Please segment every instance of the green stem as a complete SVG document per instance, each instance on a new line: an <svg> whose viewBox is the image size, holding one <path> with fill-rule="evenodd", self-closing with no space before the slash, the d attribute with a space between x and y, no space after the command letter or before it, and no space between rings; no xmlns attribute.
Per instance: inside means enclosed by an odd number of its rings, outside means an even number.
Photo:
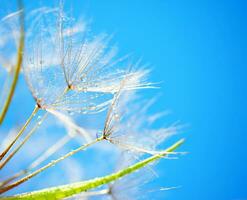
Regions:
<svg viewBox="0 0 247 200"><path fill-rule="evenodd" d="M36 199L36 200L41 199L53 200L54 199L60 199L68 197L96 188L100 186L111 182L119 179L138 170L155 161L167 155L167 153L172 152L181 145L184 141L185 140L181 139L163 152L160 153L150 157L131 166L110 175L86 181L74 183L45 189L27 193L25 193L14 196L0 198L0 199L5 200L3 199L10 200L17 200L21 199L25 200Z"/></svg>
<svg viewBox="0 0 247 200"><path fill-rule="evenodd" d="M11 184L0 188L0 194L4 193L16 187L32 178L40 173L45 170L53 166L59 162L60 162L65 159L75 154L80 151L84 150L88 147L104 139L102 138L97 138L97 139L78 148L74 150L73 150L66 154L62 156L57 159L52 161L46 165L40 168L35 171Z"/></svg>
<svg viewBox="0 0 247 200"><path fill-rule="evenodd" d="M22 11L20 15L20 36L18 50L17 57L17 61L16 66L14 72L13 80L8 94L4 104L3 107L3 108L0 114L0 125L1 125L5 117L12 99L17 83L21 67L23 59L23 55L22 55L24 47L24 11ZM23 8L22 4L23 3L19 0L19 8L21 9Z"/></svg>
<svg viewBox="0 0 247 200"><path fill-rule="evenodd" d="M39 166L46 160L56 152L60 149L72 139L72 137L68 135L66 135L49 148L37 158L25 169L22 170L16 173L7 179L1 182L0 183L0 187L2 187L8 184L14 180L18 178L23 175L27 175L30 171Z"/></svg>

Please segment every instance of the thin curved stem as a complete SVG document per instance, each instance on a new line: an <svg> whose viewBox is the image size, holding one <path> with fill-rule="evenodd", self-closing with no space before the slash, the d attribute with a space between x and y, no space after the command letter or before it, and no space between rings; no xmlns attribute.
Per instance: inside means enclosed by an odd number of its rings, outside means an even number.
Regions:
<svg viewBox="0 0 247 200"><path fill-rule="evenodd" d="M24 200L33 199L45 199L49 200L56 199L62 199L68 197L90 190L117 180L129 174L131 174L140 169L146 166L151 163L156 161L164 157L169 153L173 151L183 144L184 140L182 139L177 142L168 148L164 151L156 155L151 156L145 159L119 171L115 173L102 177L93 179L86 181L69 184L50 188L45 189L32 192L25 193L13 196L7 197L3 197L2 199L11 200L26 199ZM5 192L9 190L8 189L7 187L11 187L12 186L8 186L5 188L0 189L0 194Z"/></svg>
<svg viewBox="0 0 247 200"><path fill-rule="evenodd" d="M10 160L21 148L29 139L41 124L45 119L46 118L48 113L45 113L43 117L39 120L31 130L22 141L9 155L5 160L0 163L0 171Z"/></svg>
<svg viewBox="0 0 247 200"><path fill-rule="evenodd" d="M0 125L1 125L5 117L9 107L14 94L15 90L17 84L20 71L23 59L23 57L24 41L25 36L24 29L24 11L22 11L20 15L20 36L18 50L17 57L17 61L16 66L14 71L13 80L11 84L10 89L4 104L3 107L3 108L0 114ZM21 9L23 8L22 1L20 0L18 1L19 5L20 10Z"/></svg>
<svg viewBox="0 0 247 200"><path fill-rule="evenodd" d="M17 135L14 139L7 147L0 155L0 161L1 161L11 148L23 133L33 118L38 111L39 109L40 108L36 105L34 109L29 117L18 133Z"/></svg>
<svg viewBox="0 0 247 200"><path fill-rule="evenodd" d="M41 109L36 103L36 105L32 113L24 125L18 133L16 137L9 145L0 155L0 162L8 152L18 139L23 133L26 128L32 119L38 111L40 109ZM20 145L10 154L6 160L1 163L0 164L0 171L7 163L19 150L28 140L31 136L37 129L42 123L46 117L48 113L46 112L44 116L34 127L28 134L24 139ZM57 100L58 100L67 93L70 90L67 86L61 95Z"/></svg>
<svg viewBox="0 0 247 200"><path fill-rule="evenodd" d="M46 160L65 145L67 143L73 138L68 135L65 135L64 137L59 140L53 145L49 148L37 158L25 169L18 172L13 175L7 179L1 182L0 183L0 187L1 187L8 184L14 180L18 178L23 175L25 175L35 168L39 166Z"/></svg>
<svg viewBox="0 0 247 200"><path fill-rule="evenodd" d="M84 150L88 147L91 146L100 141L104 139L102 138L97 138L97 139L78 148L74 150L73 150L66 154L62 156L57 159L52 161L46 165L38 169L30 174L15 182L9 185L0 188L0 194L4 193L5 192L16 187L21 184L27 181L31 178L37 175L43 171L53 166L59 162L60 162L65 159L75 154L80 151Z"/></svg>
<svg viewBox="0 0 247 200"><path fill-rule="evenodd" d="M53 145L49 148L43 153L34 161L32 162L28 168L28 170L31 170L39 166L46 160L56 152L60 149L67 143L71 140L71 137L69 135L65 135L64 137L59 140Z"/></svg>

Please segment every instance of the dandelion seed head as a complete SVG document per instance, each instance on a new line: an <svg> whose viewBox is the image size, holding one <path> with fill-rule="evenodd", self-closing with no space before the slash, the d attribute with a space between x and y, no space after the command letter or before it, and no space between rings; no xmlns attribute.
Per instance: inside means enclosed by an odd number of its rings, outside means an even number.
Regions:
<svg viewBox="0 0 247 200"><path fill-rule="evenodd" d="M42 8L31 13L37 16L32 20L37 23L30 23L30 29L35 32L27 37L27 42L25 51L24 74L31 92L41 108L46 109L55 109L61 111L65 111L71 114L78 113L87 114L100 112L106 109L115 94L119 89L123 79L127 79L124 90L133 90L151 87L151 83L144 82L149 71L145 70L127 71L134 66L126 65L124 61L127 57L117 58L117 46L110 47L110 43L111 37L106 34L102 34L95 36L90 36L86 29L86 25L80 22L76 22L73 18L69 17L60 9L54 9Z"/></svg>
<svg viewBox="0 0 247 200"><path fill-rule="evenodd" d="M58 8L43 7L25 14L25 41L25 49L23 53L23 73L29 88L36 102L36 106L31 116L21 130L29 129L29 124L34 123L24 140L24 144L44 120L48 113L56 117L63 124L68 134L57 140L50 146L51 138L34 141L29 149L37 146L45 152L31 163L18 178L22 176L27 177L24 182L33 176L24 176L42 163L52 157L52 161L32 174L35 175L82 150L102 140L109 141L102 145L109 145L111 159L120 150L130 157L126 160L121 156L122 165L118 166L118 169L123 169L137 162L140 157L145 154L156 154L161 152L156 149L164 140L177 132L177 125L166 128L153 129L151 125L158 119L163 116L165 112L160 112L150 116L146 113L152 101L142 104L137 100L135 90L157 87L146 79L150 70L141 64L141 59L134 63L129 61L129 56L118 57L118 49L116 45L112 45L112 36L107 34L90 35L86 22L77 20L63 12L62 5ZM136 199L140 199L146 195L140 191L140 187L149 181L151 177L146 177L147 173L141 170L126 177L122 178L110 184L108 188L97 194L105 195L111 199ZM6 71L11 72L13 65L20 35L17 19L22 11L18 11L8 15L0 21L0 43L0 51L8 44L11 50L6 50L7 56L0 57L0 65L5 67ZM73 115L78 114L94 114L108 110L102 135L93 140L92 134L97 128L92 131L81 127L74 122ZM70 143L72 139L77 139L77 135L86 144L56 159L51 156ZM65 167L70 180L80 177L79 163L71 161L69 166ZM38 109L42 109L45 114L41 117L33 118ZM26 156L33 158L37 152L27 150L29 156L24 152ZM74 167L76 177L70 171L70 167ZM152 169L149 165L147 171L154 175ZM14 187L23 182L12 183ZM79 198L87 198L87 193L85 195ZM134 105L133 100L139 103ZM111 164L108 159L107 165ZM10 30L11 34L6 34ZM50 148L46 148L49 143Z"/></svg>
<svg viewBox="0 0 247 200"><path fill-rule="evenodd" d="M171 136L177 133L179 126L175 125L172 125L166 128L159 128L155 129L151 127L153 122L154 124L154 119L159 119L165 112L157 113L152 116L147 115L148 108L153 104L153 100L148 101L141 103L140 100L138 104L132 103L137 101L137 97L134 92L130 93L126 91L119 94L121 95L116 96L116 100L112 104L112 108L110 108L106 121L104 131L107 138L110 142L116 145L121 149L131 151L131 152L140 156L144 154L155 154L159 152L157 149L159 145L163 143L167 139ZM152 123L149 122L152 117Z"/></svg>

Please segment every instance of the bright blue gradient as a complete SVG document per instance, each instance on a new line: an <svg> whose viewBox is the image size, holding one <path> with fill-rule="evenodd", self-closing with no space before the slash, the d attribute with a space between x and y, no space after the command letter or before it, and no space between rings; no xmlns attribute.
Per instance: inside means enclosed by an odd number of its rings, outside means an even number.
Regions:
<svg viewBox="0 0 247 200"><path fill-rule="evenodd" d="M93 22L93 28L116 33L115 38L120 48L123 53L132 52L136 55L143 57L143 60L152 63L153 69L151 80L164 82L160 91L164 94L156 105L155 110L172 109L174 118L189 124L180 136L187 139L183 149L190 153L177 160L170 160L160 163L158 170L162 178L157 185L170 186L181 186L180 188L165 193L163 199L174 199L178 200L187 199L220 199L224 200L231 199L247 199L247 191L246 150L247 138L245 126L247 110L245 106L247 65L247 1L200 1L192 0L186 1L180 0L140 1L88 1L81 1L81 6L76 6L76 13L82 9L86 16L92 16Z"/></svg>
<svg viewBox="0 0 247 200"><path fill-rule="evenodd" d="M146 97L156 94L162 94L152 111L158 111L167 109L172 110L172 120L178 120L183 124L188 124L177 137L187 138L182 150L190 153L181 157L177 160L164 160L159 164L157 170L161 178L153 182L154 186L180 186L176 189L164 192L160 199L175 200L207 200L211 199L226 200L239 200L247 199L247 174L246 165L247 161L246 150L247 138L245 125L247 117L247 110L245 106L247 65L247 3L243 0L236 1L220 0L216 1L176 0L137 1L125 0L117 1L111 0L105 1L87 0L79 1L73 0L66 3L66 8L72 9L76 16L83 16L91 21L92 31L98 33L104 31L108 33L114 33L114 41L117 41L121 55L133 53L135 58L141 57L144 63L150 63L153 69L150 79L155 82L162 81L160 90L147 92ZM27 1L26 6L31 8L36 6Z"/></svg>

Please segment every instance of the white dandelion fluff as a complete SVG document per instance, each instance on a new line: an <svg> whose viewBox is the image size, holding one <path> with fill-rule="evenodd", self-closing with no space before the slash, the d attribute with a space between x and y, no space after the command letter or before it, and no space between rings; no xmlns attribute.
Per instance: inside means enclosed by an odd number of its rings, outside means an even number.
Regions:
<svg viewBox="0 0 247 200"><path fill-rule="evenodd" d="M153 100L148 101L141 103L135 104L137 96L133 93L125 92L121 92L116 95L109 110L105 123L103 134L105 138L112 143L116 145L122 149L128 150L136 153L143 154L155 154L159 152L156 148L172 135L176 134L179 129L179 125L172 125L165 128L160 128L156 129L152 128L152 123L162 116L162 112L149 116L147 114L147 110L152 104Z"/></svg>
<svg viewBox="0 0 247 200"><path fill-rule="evenodd" d="M163 157L172 157L176 152L172 152L184 141L181 140L165 150L159 150L160 144L171 136L177 133L180 126L175 124L164 128L155 128L154 123L164 116L165 112L159 112L149 116L147 112L154 100L142 101L138 99L136 91L140 89L155 88L155 84L148 82L147 77L150 72L149 67L141 65L141 60L134 62L130 62L130 56L119 57L116 45L112 44L112 36L107 34L92 35L89 31L87 23L82 20L76 20L68 14L63 13L63 2L60 0L60 7L51 8L47 7L38 8L28 13L24 11L21 0L19 2L19 11L11 13L0 21L0 66L4 68L4 73L14 80L2 113L6 114L19 76L24 76L36 104L31 114L20 129L9 134L0 146L0 170L5 169L10 160L18 153L22 153L31 160L27 166L6 177L2 177L0 183L0 195L13 189L50 168L67 159L63 169L68 179L74 181L81 177L81 166L84 162L78 162L72 156L98 144L96 149L87 152L97 152L97 156L101 157L100 152L104 153L103 159L107 158L106 166L110 169L111 162L120 151L119 164L115 173L86 181L77 183L68 186L63 186L36 193L30 193L32 198L41 197L45 193L55 198L60 198L86 191L72 198L76 199L93 199L100 198L117 200L145 199L147 192L140 188L156 175L149 164ZM55 140L48 134L39 134L29 143L30 147L26 149L22 148L44 122L49 113L61 122L62 126L56 126ZM85 114L80 116L69 116L76 113ZM45 131L55 130L50 127ZM163 191L171 188L164 188L159 189ZM16 61L16 69L12 70ZM93 171L97 176L98 171ZM89 122L93 123L93 129ZM60 171L57 167L54 171ZM65 129L66 134L62 135ZM103 116L104 120L99 120ZM4 175L6 171L1 171ZM52 122L54 126L54 118Z"/></svg>
<svg viewBox="0 0 247 200"><path fill-rule="evenodd" d="M20 11L13 12L4 17L0 20L0 66L4 68L7 72L12 73L15 65L19 39L20 35L19 28L19 17L22 10L18 10Z"/></svg>
<svg viewBox="0 0 247 200"><path fill-rule="evenodd" d="M146 81L147 70L128 71L130 67L137 67L124 62L125 58L116 58L117 47L109 47L110 37L105 34L93 37L89 37L82 23L72 25L74 20L64 14L60 8L45 12L42 9L42 15L38 15L39 17L38 23L31 27L36 33L27 38L24 69L24 74L30 89L40 108L47 109L51 108L62 111L86 113L92 113L104 110L110 102L114 95L119 89L121 80L127 77L128 81L124 90L134 90L144 88L152 87L152 85Z"/></svg>

